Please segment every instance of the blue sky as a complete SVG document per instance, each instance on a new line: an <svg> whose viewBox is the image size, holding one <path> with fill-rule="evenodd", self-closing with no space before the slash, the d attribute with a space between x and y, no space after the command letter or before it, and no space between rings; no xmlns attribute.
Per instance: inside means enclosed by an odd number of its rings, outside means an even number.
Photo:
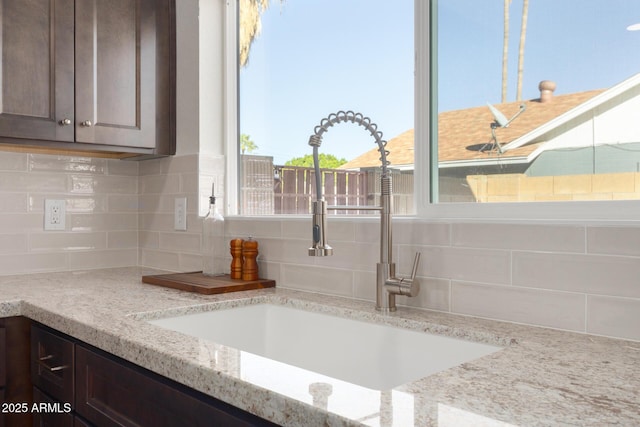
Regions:
<svg viewBox="0 0 640 427"><path fill-rule="evenodd" d="M312 152L307 142L315 126L330 113L345 109L361 112L377 123L387 140L413 127L413 0L287 0L280 6L278 0L272 0L272 6L263 16L263 32L251 48L249 64L240 71L241 115L240 131L249 135L259 148L254 154L272 155L276 164ZM556 95L609 87L640 71L640 31L627 31L626 27L640 21L640 0L530 0L523 87L523 99L537 98L539 80L554 80L558 85ZM443 111L500 102L503 18L503 0L439 0L439 109ZM325 136L321 151L350 159L374 147L373 140L363 129L351 124L334 126ZM508 101L515 101L516 71L522 0L513 0L511 10L511 32Z"/></svg>
<svg viewBox="0 0 640 427"><path fill-rule="evenodd" d="M640 22L640 0L530 0L524 59L523 99L538 98L538 83L542 80L553 80L557 83L556 95L610 87L640 71L640 31L626 31L629 25ZM441 0L438 5L441 21L439 25L440 48L439 63L439 109L445 111L482 105L486 102L499 103L501 99L502 40L503 34L503 2L499 0ZM508 101L515 101L522 0L513 0L511 4L508 91Z"/></svg>

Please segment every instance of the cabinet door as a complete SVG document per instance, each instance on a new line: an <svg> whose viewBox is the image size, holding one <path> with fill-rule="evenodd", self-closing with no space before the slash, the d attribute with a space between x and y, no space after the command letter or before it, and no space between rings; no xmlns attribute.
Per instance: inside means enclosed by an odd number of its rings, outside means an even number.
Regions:
<svg viewBox="0 0 640 427"><path fill-rule="evenodd" d="M73 98L74 84L74 0L0 0L0 81L0 136L8 138L22 138L58 141L74 141L74 102Z"/></svg>
<svg viewBox="0 0 640 427"><path fill-rule="evenodd" d="M156 3L162 3L155 0L76 0L76 138L76 142L148 148L156 146Z"/></svg>
<svg viewBox="0 0 640 427"><path fill-rule="evenodd" d="M31 379L29 373L29 353L30 343L29 339L30 321L23 317L0 318L0 335L4 340L0 347L0 352L3 352L2 345L4 345L4 353L0 358L3 362L0 371L4 371L5 388L1 390L0 402L7 402L25 404L30 408L32 397ZM21 406L19 410L14 410L0 415L4 420L6 426L19 426L31 424L31 413ZM0 420L0 426L4 425Z"/></svg>
<svg viewBox="0 0 640 427"><path fill-rule="evenodd" d="M0 388L3 388L6 384L6 362L7 358L6 353L7 352L6 347L6 330L4 325L0 324Z"/></svg>

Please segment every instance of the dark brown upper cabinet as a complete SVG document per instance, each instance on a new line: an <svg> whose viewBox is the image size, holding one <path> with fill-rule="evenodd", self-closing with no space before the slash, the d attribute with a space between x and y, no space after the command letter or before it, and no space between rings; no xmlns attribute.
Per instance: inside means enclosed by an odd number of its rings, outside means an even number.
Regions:
<svg viewBox="0 0 640 427"><path fill-rule="evenodd" d="M0 0L1 49L0 68L0 142L4 148L28 149L32 148L110 153L114 157L171 155L175 153L175 0Z"/></svg>

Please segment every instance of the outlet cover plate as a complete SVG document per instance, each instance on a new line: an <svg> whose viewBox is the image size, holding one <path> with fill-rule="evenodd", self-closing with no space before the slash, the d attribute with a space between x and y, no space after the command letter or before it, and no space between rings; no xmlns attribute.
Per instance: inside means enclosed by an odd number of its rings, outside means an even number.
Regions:
<svg viewBox="0 0 640 427"><path fill-rule="evenodd" d="M65 230L66 210L66 204L65 200L45 199L44 218L44 230Z"/></svg>

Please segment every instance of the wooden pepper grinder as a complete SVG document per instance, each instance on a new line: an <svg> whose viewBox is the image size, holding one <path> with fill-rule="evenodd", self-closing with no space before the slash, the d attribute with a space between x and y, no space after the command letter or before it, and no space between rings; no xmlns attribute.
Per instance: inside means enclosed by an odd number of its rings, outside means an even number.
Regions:
<svg viewBox="0 0 640 427"><path fill-rule="evenodd" d="M242 280L247 281L251 281L258 280L259 276L258 273L258 265L256 260L258 253L258 242L253 240L250 237L249 240L244 241L242 245L243 266L242 269Z"/></svg>
<svg viewBox="0 0 640 427"><path fill-rule="evenodd" d="M230 279L242 279L243 261L242 251L243 249L243 239L234 239L230 241L230 252L232 256L232 259L230 267Z"/></svg>

